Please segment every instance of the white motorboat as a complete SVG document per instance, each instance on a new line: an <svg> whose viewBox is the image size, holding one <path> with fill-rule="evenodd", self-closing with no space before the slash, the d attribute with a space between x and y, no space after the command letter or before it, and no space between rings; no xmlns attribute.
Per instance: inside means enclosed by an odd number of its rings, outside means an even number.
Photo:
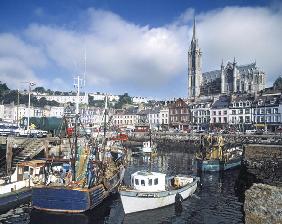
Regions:
<svg viewBox="0 0 282 224"><path fill-rule="evenodd" d="M143 147L141 149L142 152L145 153L152 153L156 151L156 145L155 145L150 141L145 141L147 142L143 142Z"/></svg>
<svg viewBox="0 0 282 224"><path fill-rule="evenodd" d="M148 210L154 209L162 207L169 205L174 204L179 196L184 200L194 193L197 187L198 177L185 175L177 175L166 179L166 174L155 172L141 171L137 171L131 175L131 187L124 187L120 188L120 195L124 210L125 214Z"/></svg>

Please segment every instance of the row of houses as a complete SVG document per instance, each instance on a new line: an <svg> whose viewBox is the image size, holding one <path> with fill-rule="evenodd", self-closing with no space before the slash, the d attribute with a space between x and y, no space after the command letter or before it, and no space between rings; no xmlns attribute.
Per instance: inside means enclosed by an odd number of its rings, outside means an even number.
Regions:
<svg viewBox="0 0 282 224"><path fill-rule="evenodd" d="M207 98L196 101L186 101L180 98L176 100L157 105L151 108L140 108L133 106L126 109L117 109L119 110L110 109L109 113L111 121L113 125L121 128L125 128L129 127L144 130L149 127L160 130L172 128L180 130L184 130L193 129L198 131L203 130L234 128L237 130L244 130L255 127L264 128L273 131L282 124L282 100L281 93L258 96L256 97L251 95L229 96L222 95L217 98ZM24 117L55 117L60 118L64 116L67 107L44 106L44 108L34 107L30 106L30 110L24 105L19 105L9 104L7 105L0 105L0 119L11 122L18 122ZM83 124L94 126L99 126L103 119L103 108L91 107L87 107L80 108L80 117Z"/></svg>

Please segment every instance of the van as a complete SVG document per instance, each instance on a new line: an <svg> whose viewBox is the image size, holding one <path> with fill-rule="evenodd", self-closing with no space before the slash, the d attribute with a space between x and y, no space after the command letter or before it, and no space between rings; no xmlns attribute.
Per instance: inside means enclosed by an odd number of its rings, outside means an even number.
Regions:
<svg viewBox="0 0 282 224"><path fill-rule="evenodd" d="M248 134L255 134L256 132L256 130L254 129L249 129L251 130L246 130L245 133Z"/></svg>

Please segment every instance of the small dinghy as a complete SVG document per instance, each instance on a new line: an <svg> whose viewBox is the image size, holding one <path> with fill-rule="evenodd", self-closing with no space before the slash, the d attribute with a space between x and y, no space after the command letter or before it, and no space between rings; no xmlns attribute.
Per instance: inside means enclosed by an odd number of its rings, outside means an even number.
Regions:
<svg viewBox="0 0 282 224"><path fill-rule="evenodd" d="M173 204L177 201L180 196L183 200L187 198L195 192L199 178L194 176L182 175L178 175L170 178L166 178L166 174L156 172L142 171L137 171L131 175L131 187L122 187L120 190L120 195L124 210L125 214L154 209L162 207Z"/></svg>

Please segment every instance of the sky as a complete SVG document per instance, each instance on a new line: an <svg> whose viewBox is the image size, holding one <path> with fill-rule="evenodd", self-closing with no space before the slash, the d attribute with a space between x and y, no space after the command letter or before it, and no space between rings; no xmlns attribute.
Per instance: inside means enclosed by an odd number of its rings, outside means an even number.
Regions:
<svg viewBox="0 0 282 224"><path fill-rule="evenodd" d="M196 17L196 33L202 53L202 62L203 72L219 69L222 61L226 64L235 57L238 64L246 64L256 62L258 67L267 74L267 86L271 86L276 79L282 75L281 43L282 37L282 2L277 0L177 0L113 0L95 1L79 0L75 1L65 0L40 0L34 1L11 0L9 1L0 1L0 81L8 84L9 89L27 89L27 82L31 81L47 89L63 91L74 91L73 78L78 75L86 79L81 91L120 94L127 92L130 96L141 96L159 99L169 99L179 97L187 97L187 54L192 35L193 18Z"/></svg>

